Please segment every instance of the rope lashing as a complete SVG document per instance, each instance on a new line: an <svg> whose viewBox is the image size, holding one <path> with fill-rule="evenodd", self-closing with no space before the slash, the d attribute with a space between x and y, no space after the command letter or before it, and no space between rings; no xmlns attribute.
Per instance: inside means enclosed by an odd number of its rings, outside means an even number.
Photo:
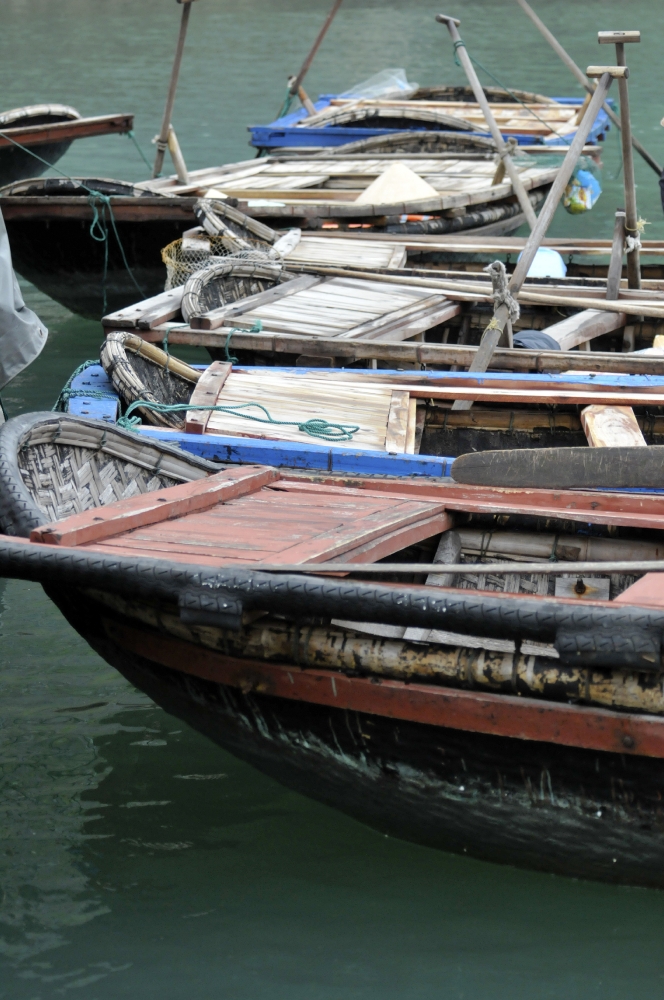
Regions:
<svg viewBox="0 0 664 1000"><path fill-rule="evenodd" d="M500 261L495 261L483 269L485 273L489 274L491 278L494 304L494 309L503 304L507 307L510 321L514 323L519 319L520 313L520 307L518 302L512 295L508 288L507 275L504 264Z"/></svg>
<svg viewBox="0 0 664 1000"><path fill-rule="evenodd" d="M232 336L235 333L244 333L248 332L253 333L258 333L262 331L262 321L257 319L249 331L238 327L232 327L228 333L224 347L226 362L237 364L239 359L233 355L230 354L229 347Z"/></svg>
<svg viewBox="0 0 664 1000"><path fill-rule="evenodd" d="M258 402L230 405L191 405L187 403L175 404L165 404L153 401L139 399L133 402L128 408L124 416L117 421L118 425L127 429L133 429L141 424L141 419L131 415L136 409L143 408L162 414L166 414L192 410L224 413L260 423L278 426L293 426L309 436L332 442L352 440L354 434L360 430L360 426L330 422L323 418L312 418L303 422L295 420L278 420L272 417L267 408ZM241 412L251 407L259 408L265 415L263 417Z"/></svg>
<svg viewBox="0 0 664 1000"><path fill-rule="evenodd" d="M84 362L78 366L70 376L60 393L56 402L52 408L52 412L66 412L67 405L70 400L74 398L111 399L117 399L117 394L97 389L83 390L75 390L71 388L74 379L88 368L100 365L98 360L92 359Z"/></svg>
<svg viewBox="0 0 664 1000"><path fill-rule="evenodd" d="M502 89L542 124L564 142L571 144L571 138L561 134L554 129L551 124L543 119L533 110L532 106L527 104L522 100L484 66L481 62L471 55L464 41L461 39L453 42L455 64L461 68L461 64L457 55L457 51L460 47L464 47L471 62L480 69L488 76Z"/></svg>
<svg viewBox="0 0 664 1000"><path fill-rule="evenodd" d="M499 161L504 161L506 157L513 157L518 150L518 142L514 136L510 136L506 141L503 150L497 153L497 157Z"/></svg>
<svg viewBox="0 0 664 1000"><path fill-rule="evenodd" d="M636 234L634 236L626 235L625 242L625 253L628 254L636 250L642 249L641 236L645 229L646 225L650 224L647 220L640 218L636 221L636 226L632 229L626 226L625 227L628 233L632 232Z"/></svg>

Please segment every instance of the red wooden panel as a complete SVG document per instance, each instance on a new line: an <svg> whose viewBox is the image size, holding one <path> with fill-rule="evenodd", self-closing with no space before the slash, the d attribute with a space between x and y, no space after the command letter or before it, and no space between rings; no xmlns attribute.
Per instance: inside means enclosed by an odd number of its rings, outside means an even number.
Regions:
<svg viewBox="0 0 664 1000"><path fill-rule="evenodd" d="M246 466L225 470L206 478L118 501L103 507L96 508L38 528L31 531L30 540L47 544L76 545L109 537L140 526L180 517L194 511L233 499L251 491L257 490L278 478L278 472L270 467Z"/></svg>
<svg viewBox="0 0 664 1000"><path fill-rule="evenodd" d="M107 620L104 625L108 635L123 649L164 666L218 683L273 696L448 728L595 750L664 758L664 718L526 698L387 680L349 677L337 672L233 658L175 638Z"/></svg>
<svg viewBox="0 0 664 1000"><path fill-rule="evenodd" d="M664 573L651 572L646 574L615 598L613 603L618 603L659 608L664 607Z"/></svg>
<svg viewBox="0 0 664 1000"><path fill-rule="evenodd" d="M608 524L626 525L664 530L664 506L661 497L655 495L568 490L555 490L458 485L413 479L379 479L321 474L312 476L306 473L282 472L282 478L274 489L285 489L292 483L308 483L308 489L318 486L342 486L347 483L354 492L365 490L370 494L381 493L388 496L417 498L440 502L449 510L492 512L512 512Z"/></svg>

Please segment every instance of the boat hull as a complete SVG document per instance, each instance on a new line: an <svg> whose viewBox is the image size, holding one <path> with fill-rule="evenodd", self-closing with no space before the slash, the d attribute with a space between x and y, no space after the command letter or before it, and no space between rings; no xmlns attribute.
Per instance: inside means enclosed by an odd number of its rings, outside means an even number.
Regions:
<svg viewBox="0 0 664 1000"><path fill-rule="evenodd" d="M338 809L384 833L427 846L495 862L590 879L664 888L664 763L657 759L464 731L251 692L169 668L117 640L123 629L108 629L109 618L136 629L137 622L118 615L76 590L48 592L70 622L100 655L164 709L289 788ZM159 633L143 627L145 649L153 636L157 650ZM190 642L190 667L200 649Z"/></svg>

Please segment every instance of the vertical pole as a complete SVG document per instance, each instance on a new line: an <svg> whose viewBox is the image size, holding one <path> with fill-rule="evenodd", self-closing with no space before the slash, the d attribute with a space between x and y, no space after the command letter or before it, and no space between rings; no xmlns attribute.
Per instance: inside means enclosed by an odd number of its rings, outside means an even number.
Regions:
<svg viewBox="0 0 664 1000"><path fill-rule="evenodd" d="M164 114L160 131L157 141L157 147L152 178L158 177L162 170L165 152L168 147L168 139L176 91L191 7L192 0L184 0L179 32L169 86Z"/></svg>
<svg viewBox="0 0 664 1000"><path fill-rule="evenodd" d="M461 21L439 13L436 17L437 22L446 24L454 44L459 59L467 76L477 102L480 107L489 127L492 137L512 183L513 188L530 229L534 228L537 218L531 203L525 190L517 169L508 153L505 142L494 118L485 94L473 66L457 28Z"/></svg>
<svg viewBox="0 0 664 1000"><path fill-rule="evenodd" d="M637 222L638 218L636 198L634 167L632 149L632 140L627 78L618 78L620 108L621 132L625 200L625 226L628 235L637 236ZM641 289L640 251L636 248L627 254L627 270L628 288ZM615 42L617 65L624 67L625 63L624 42Z"/></svg>

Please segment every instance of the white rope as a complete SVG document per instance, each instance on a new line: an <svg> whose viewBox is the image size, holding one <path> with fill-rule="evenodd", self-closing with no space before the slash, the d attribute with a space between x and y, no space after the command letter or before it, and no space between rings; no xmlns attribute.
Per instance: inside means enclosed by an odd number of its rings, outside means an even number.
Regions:
<svg viewBox="0 0 664 1000"><path fill-rule="evenodd" d="M492 284L494 307L497 308L501 305L505 305L508 309L510 322L514 323L520 318L520 307L518 301L513 297L508 288L507 275L504 264L500 261L495 261L484 268L484 272L490 275Z"/></svg>

